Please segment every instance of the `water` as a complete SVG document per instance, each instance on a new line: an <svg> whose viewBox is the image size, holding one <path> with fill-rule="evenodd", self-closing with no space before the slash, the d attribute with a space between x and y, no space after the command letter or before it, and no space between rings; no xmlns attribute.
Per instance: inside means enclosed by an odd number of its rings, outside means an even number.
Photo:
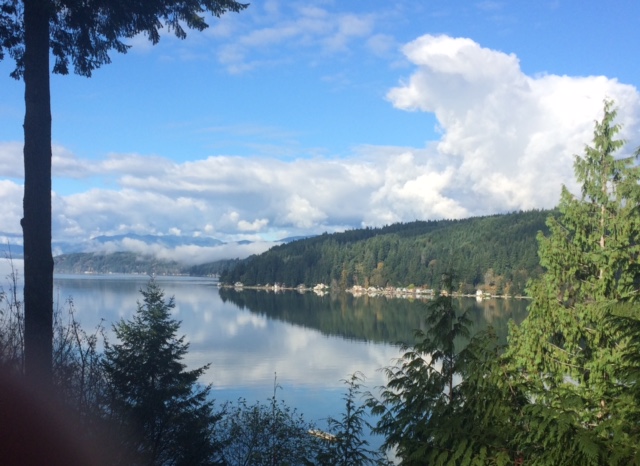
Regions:
<svg viewBox="0 0 640 466"><path fill-rule="evenodd" d="M322 427L327 416L338 417L343 411L344 380L357 371L366 376L365 384L370 390L386 382L379 369L392 363L399 355L399 342L411 343L414 329L421 327L425 303L415 300L361 297L355 298L348 294L318 296L310 292L302 294L295 292L274 293L262 291L219 289L211 279L184 277L158 277L157 281L165 291L165 297L175 297L174 317L182 322L180 329L191 346L185 363L191 368L212 364L200 381L212 386L213 396L219 401L235 401L241 396L250 402L265 401L273 395L275 375L278 385L277 396ZM60 304L70 297L74 304L76 316L86 330L102 322L109 331L113 323L132 316L141 297L139 291L148 282L148 277L124 275L92 275L82 276L56 275L55 280L55 297ZM523 320L526 302L497 300L478 301L467 299L458 304L465 308L469 308L476 327L481 328L491 322L504 339L508 319ZM113 339L113 332L107 332L109 338Z"/></svg>

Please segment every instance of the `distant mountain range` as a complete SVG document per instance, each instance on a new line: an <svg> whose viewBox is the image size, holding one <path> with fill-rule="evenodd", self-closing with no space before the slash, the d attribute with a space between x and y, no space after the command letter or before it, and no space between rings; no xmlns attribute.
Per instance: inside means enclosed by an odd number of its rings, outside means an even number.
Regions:
<svg viewBox="0 0 640 466"><path fill-rule="evenodd" d="M52 245L56 273L150 273L163 274L214 275L235 264L242 257L263 251L273 245L286 244L309 236L288 237L274 242L259 243L246 240L234 242L225 242L213 237L168 235L143 235L130 233L118 235L101 235L85 241L69 242L54 241ZM0 231L0 238L4 236L4 242L0 242L0 257L10 257L14 259L22 259L24 254L21 235L4 234ZM180 248L190 246L217 251L215 255L219 260L208 260L204 249L200 262L196 259L202 254L192 251L189 260L181 260L184 256Z"/></svg>
<svg viewBox="0 0 640 466"><path fill-rule="evenodd" d="M238 248L251 245L251 241L242 241L227 243L213 237L189 237L173 235L162 236L128 234L124 235L100 236L81 244L65 244L57 243L53 246L64 253L55 254L55 273L124 273L170 275L216 275L233 266L241 259L235 258ZM173 251L176 257L175 250L183 246L195 246L205 248L222 248L220 260L206 261L204 253L199 261L190 260L188 266L185 261L168 259L167 251ZM278 245L289 243L303 237L289 237L271 244ZM261 245L262 251L272 243ZM228 251L223 248L229 246Z"/></svg>
<svg viewBox="0 0 640 466"><path fill-rule="evenodd" d="M148 246L156 246L168 249L174 249L184 246L213 247L230 244L213 237L199 236L157 235L141 235L132 233L117 235L102 235L83 241L75 242L53 241L52 248L54 256L76 253L90 253L108 251L126 251L134 249L136 244L142 244ZM9 256L18 259L23 257L22 236L0 232L0 237L5 237L5 242L0 243L0 257ZM308 238L310 236L293 236L274 241L274 244L285 244L296 240ZM246 240L241 240L233 243L239 245L248 245L254 242Z"/></svg>
<svg viewBox="0 0 640 466"><path fill-rule="evenodd" d="M203 247L212 247L221 245L226 243L218 239L212 237L196 236L192 237L173 235L165 235L161 236L153 235L123 234L124 235L98 236L92 239L91 242L101 244L116 243L120 243L128 241L138 241L148 245L158 245L170 248L174 248L180 246L191 245Z"/></svg>

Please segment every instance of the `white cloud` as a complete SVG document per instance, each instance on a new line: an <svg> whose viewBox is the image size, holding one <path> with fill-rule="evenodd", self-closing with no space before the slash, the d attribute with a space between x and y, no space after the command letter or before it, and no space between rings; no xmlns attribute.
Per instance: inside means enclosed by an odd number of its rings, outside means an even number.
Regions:
<svg viewBox="0 0 640 466"><path fill-rule="evenodd" d="M23 154L23 143L21 142L9 141L11 142L0 142L0 177L18 178L22 178L24 173Z"/></svg>
<svg viewBox="0 0 640 466"><path fill-rule="evenodd" d="M591 141L594 121L600 118L604 97L613 98L619 107L619 120L630 147L638 147L640 100L636 88L603 76L572 77L549 74L526 75L515 55L484 48L470 39L426 35L402 48L413 70L406 80L388 92L387 98L398 110L434 113L441 137L422 148L361 146L342 158L272 158L219 156L179 163L161 157L136 154L109 154L102 160L86 160L59 146L54 147L54 172L57 177L106 178L111 189L97 188L74 195L54 195L54 238L71 241L97 236L130 232L157 234L181 233L186 236L212 236L232 244L217 248L188 247L169 251L133 242L126 247L194 261L215 258L244 257L273 243L236 244L241 240L273 239L421 219L456 218L522 209L555 207L562 183L574 188L572 160ZM10 180L1 180L0 191L5 214L0 221L0 232L19 233L23 187ZM0 144L0 176L14 178L21 175L21 143ZM332 16L319 8L307 8L299 14L307 21L319 22L309 38L318 41L339 30L326 24ZM343 30L368 35L367 24L346 21ZM277 20L282 5L272 2L270 13ZM262 39L281 40L282 31L270 36L265 28ZM259 126L238 131L263 131Z"/></svg>
<svg viewBox="0 0 640 466"><path fill-rule="evenodd" d="M258 232L264 229L269 224L269 220L265 218L257 219L252 222L247 222L249 221L242 220L238 222L238 230L242 232L247 232L249 231L254 232Z"/></svg>
<svg viewBox="0 0 640 466"><path fill-rule="evenodd" d="M407 57L417 68L407 82L389 92L388 97L395 107L406 110L434 112L443 135L437 147L438 157L455 172L447 184L439 189L439 193L450 192L447 197L462 203L471 214L538 207L552 207L557 203L561 183L573 185L573 155L582 153L583 146L591 140L594 119L600 118L604 98L613 98L621 108L619 120L628 134L637 134L637 117L640 107L637 89L602 76L578 77L548 75L528 76L522 72L517 57L482 47L470 39L426 35L406 45L404 51Z"/></svg>
<svg viewBox="0 0 640 466"><path fill-rule="evenodd" d="M395 38L389 35L385 34L375 34L368 38L366 44L369 49L376 55L381 57L385 57L389 55L393 51L397 48L397 44Z"/></svg>
<svg viewBox="0 0 640 466"><path fill-rule="evenodd" d="M207 247L192 245L184 245L171 248L158 244L149 244L133 238L125 238L120 241L113 241L94 246L93 250L104 253L111 253L119 251L129 251L141 255L154 256L159 259L177 262L188 265L200 264L219 260L239 258L245 258L254 254L260 254L279 243L268 241L257 241L249 243L243 243L231 242L217 246Z"/></svg>
<svg viewBox="0 0 640 466"><path fill-rule="evenodd" d="M9 180L4 180L0 179L0 199L2 199L2 214L0 217L0 232L5 234L18 235L22 235L22 229L20 223L22 216L23 187ZM15 240L11 239L10 243L14 244Z"/></svg>
<svg viewBox="0 0 640 466"><path fill-rule="evenodd" d="M304 229L313 228L313 227L327 218L326 214L318 208L313 206L309 200L302 197L297 194L293 194L286 204L286 212L285 219L296 227Z"/></svg>
<svg viewBox="0 0 640 466"><path fill-rule="evenodd" d="M324 41L325 48L331 51L344 51L348 50L348 45L352 38L365 37L370 36L373 29L374 21L373 16L359 16L351 14L342 15L338 20L338 25L336 31Z"/></svg>
<svg viewBox="0 0 640 466"><path fill-rule="evenodd" d="M310 50L309 58L314 61L321 55L332 55L336 53L349 53L355 41L361 41L366 44L367 40L374 35L375 16L370 14L337 13L315 5L283 4L268 1L263 10L259 8L244 17L247 23L243 32L236 31L230 41L219 47L216 53L218 61L225 66L228 72L235 74L246 72L262 66L272 66L292 61L292 51ZM370 46L380 51L384 48L383 36L379 36Z"/></svg>

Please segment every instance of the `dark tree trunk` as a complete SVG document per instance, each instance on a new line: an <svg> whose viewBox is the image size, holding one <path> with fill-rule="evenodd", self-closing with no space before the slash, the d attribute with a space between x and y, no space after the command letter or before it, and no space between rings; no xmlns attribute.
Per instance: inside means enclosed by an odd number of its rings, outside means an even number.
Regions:
<svg viewBox="0 0 640 466"><path fill-rule="evenodd" d="M25 172L22 228L24 240L24 274L25 284L24 293L25 315L25 373L32 378L38 378L43 384L50 384L52 376L52 322L53 300L53 262L51 250L51 127L49 53L49 2L41 0L24 0L24 13L25 52L24 59L25 103L24 138L24 164Z"/></svg>

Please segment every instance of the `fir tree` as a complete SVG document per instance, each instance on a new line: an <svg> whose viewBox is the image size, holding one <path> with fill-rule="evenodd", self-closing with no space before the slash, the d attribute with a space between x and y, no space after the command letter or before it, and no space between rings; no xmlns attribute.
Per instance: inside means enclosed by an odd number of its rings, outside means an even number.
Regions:
<svg viewBox="0 0 640 466"><path fill-rule="evenodd" d="M528 464L627 464L630 449L628 415L637 409L630 398L629 385L623 376L629 369L629 336L620 331L619 321L612 319L613 310L622 303L637 303L640 274L640 185L640 168L634 164L634 157L618 157L617 153L625 144L615 136L621 128L615 123L616 111L608 100L604 106L604 118L595 124L593 145L585 147L584 155L575 159L575 175L582 188L579 198L563 187L557 216L548 218L549 236L538 236L540 262L547 272L528 286L528 294L533 298L528 317L520 328L512 327L508 354L519 382L533 403L526 409L528 428L521 433L520 443L527 450Z"/></svg>
<svg viewBox="0 0 640 466"><path fill-rule="evenodd" d="M358 402L358 398L362 396L361 387L364 377L361 373L357 372L344 381L348 389L343 397L345 404L345 410L339 418L330 417L328 421L330 434L334 436L328 439L326 451L319 454L318 460L319 464L337 466L385 466L391 464L380 451L370 449L369 442L364 435L364 430L372 427L367 420L366 406Z"/></svg>
<svg viewBox="0 0 640 466"><path fill-rule="evenodd" d="M513 437L513 423L517 421L519 407L523 404L520 396L503 381L495 335L490 329L469 339L471 323L466 314L456 309L450 294L452 283L450 276L445 278L445 293L428 305L426 324L429 330L416 332L421 341L410 347L405 347L405 351L394 366L385 369L388 380L379 400L371 396L368 401L373 413L381 416L373 432L385 435L384 448L396 448L398 456L404 465L438 464L443 465L474 464L511 464L521 456L510 448Z"/></svg>
<svg viewBox="0 0 640 466"><path fill-rule="evenodd" d="M121 436L122 464L169 465L189 465L212 464L220 452L212 434L214 426L220 416L214 412L213 403L209 398L209 387L201 387L196 382L209 365L188 371L182 361L188 350L188 343L176 336L180 323L172 318L170 313L174 305L173 297L165 302L163 291L153 279L141 293L144 297L131 321L121 321L113 327L119 343L112 345L106 344L104 366L109 384L109 393L107 403L107 416L123 435Z"/></svg>

